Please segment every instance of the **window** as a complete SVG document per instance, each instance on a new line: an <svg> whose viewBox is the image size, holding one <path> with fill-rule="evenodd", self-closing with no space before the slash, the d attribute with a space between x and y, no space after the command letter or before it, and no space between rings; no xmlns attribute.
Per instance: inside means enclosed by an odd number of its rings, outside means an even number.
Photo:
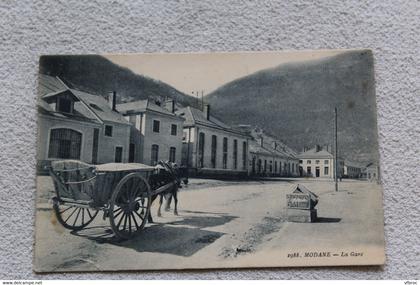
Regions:
<svg viewBox="0 0 420 285"><path fill-rule="evenodd" d="M316 160L316 162L314 163L319 164L320 162L320 160Z"/></svg>
<svg viewBox="0 0 420 285"><path fill-rule="evenodd" d="M216 164L217 148L217 137L216 135L212 135L211 152L211 164L212 168L216 168Z"/></svg>
<svg viewBox="0 0 420 285"><path fill-rule="evenodd" d="M268 171L267 170L267 160L264 160L264 172Z"/></svg>
<svg viewBox="0 0 420 285"><path fill-rule="evenodd" d="M73 106L73 102L72 100L67 98L61 97L62 98L58 98L57 105L57 111L60 112L68 113L72 113Z"/></svg>
<svg viewBox="0 0 420 285"><path fill-rule="evenodd" d="M135 145L134 143L130 143L129 146L129 161L127 162L131 163L134 162L135 158Z"/></svg>
<svg viewBox="0 0 420 285"><path fill-rule="evenodd" d="M262 163L261 159L258 159L257 165L258 173L261 173L262 171Z"/></svg>
<svg viewBox="0 0 420 285"><path fill-rule="evenodd" d="M294 169L295 164L292 164L292 172L293 174L295 170Z"/></svg>
<svg viewBox="0 0 420 285"><path fill-rule="evenodd" d="M174 147L170 147L169 156L169 161L175 163L176 157L176 148Z"/></svg>
<svg viewBox="0 0 420 285"><path fill-rule="evenodd" d="M299 163L302 164L304 162L301 160L299 160Z"/></svg>
<svg viewBox="0 0 420 285"><path fill-rule="evenodd" d="M176 136L177 134L177 125L176 124L172 124L171 127L171 135Z"/></svg>
<svg viewBox="0 0 420 285"><path fill-rule="evenodd" d="M155 144L153 144L151 150L151 165L153 166L157 164L159 155L159 146Z"/></svg>
<svg viewBox="0 0 420 285"><path fill-rule="evenodd" d="M274 166L274 172L277 173L278 169L278 165L277 161L275 161Z"/></svg>
<svg viewBox="0 0 420 285"><path fill-rule="evenodd" d="M242 150L242 161L243 163L242 168L245 169L246 169L247 153L247 142L244 141L243 143Z"/></svg>
<svg viewBox="0 0 420 285"><path fill-rule="evenodd" d="M329 167L324 167L324 175L329 175Z"/></svg>
<svg viewBox="0 0 420 285"><path fill-rule="evenodd" d="M112 137L113 135L113 126L109 125L105 125L105 136Z"/></svg>
<svg viewBox="0 0 420 285"><path fill-rule="evenodd" d="M273 171L273 163L270 159L269 166L269 172L272 173Z"/></svg>
<svg viewBox="0 0 420 285"><path fill-rule="evenodd" d="M153 132L159 133L160 131L160 121L156 120L153 120Z"/></svg>
<svg viewBox="0 0 420 285"><path fill-rule="evenodd" d="M50 135L49 147L48 158L74 159L80 159L81 148L82 134L74 130L70 129L61 128L59 129L52 129Z"/></svg>
<svg viewBox="0 0 420 285"><path fill-rule="evenodd" d="M223 169L226 169L227 168L227 164L228 148L228 140L225 136L223 139Z"/></svg>
<svg viewBox="0 0 420 285"><path fill-rule="evenodd" d="M233 155L234 169L237 169L237 165L238 147L237 141L238 140L234 139L233 144Z"/></svg>
<svg viewBox="0 0 420 285"><path fill-rule="evenodd" d="M115 149L115 162L117 163L121 163L122 161L122 159L123 147L119 146L118 145Z"/></svg>
<svg viewBox="0 0 420 285"><path fill-rule="evenodd" d="M205 134L201 132L199 135L198 156L198 166L199 168L203 168L204 166L204 150L205 138Z"/></svg>
<svg viewBox="0 0 420 285"><path fill-rule="evenodd" d="M329 164L329 160L324 160L324 164Z"/></svg>
<svg viewBox="0 0 420 285"><path fill-rule="evenodd" d="M98 153L99 135L99 130L98 128L94 128L93 138L92 149L92 164L96 164L98 160Z"/></svg>
<svg viewBox="0 0 420 285"><path fill-rule="evenodd" d="M311 164L311 160L307 160L307 164Z"/></svg>
<svg viewBox="0 0 420 285"><path fill-rule="evenodd" d="M307 174L309 175L313 174L311 172L311 168L309 165L307 168Z"/></svg>

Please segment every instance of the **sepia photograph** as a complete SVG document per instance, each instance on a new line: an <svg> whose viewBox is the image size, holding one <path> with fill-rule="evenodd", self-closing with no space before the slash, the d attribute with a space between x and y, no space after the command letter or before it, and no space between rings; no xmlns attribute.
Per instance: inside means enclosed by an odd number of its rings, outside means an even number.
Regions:
<svg viewBox="0 0 420 285"><path fill-rule="evenodd" d="M78 55L45 55L40 57L38 83L37 182L34 270L38 272L65 272L245 268L368 265L385 264L384 220L379 158L374 61L372 51L367 49L262 52L174 53Z"/></svg>

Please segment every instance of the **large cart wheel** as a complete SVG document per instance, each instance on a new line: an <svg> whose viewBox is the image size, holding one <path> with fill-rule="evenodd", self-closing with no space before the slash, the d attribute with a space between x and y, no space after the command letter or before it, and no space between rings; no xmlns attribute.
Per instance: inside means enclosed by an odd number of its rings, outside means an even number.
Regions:
<svg viewBox="0 0 420 285"><path fill-rule="evenodd" d="M80 230L82 229L92 222L98 213L98 210L91 209L79 207L71 205L61 204L57 201L54 201L53 208L58 221L63 226L68 229L75 230Z"/></svg>
<svg viewBox="0 0 420 285"><path fill-rule="evenodd" d="M109 215L111 227L116 236L123 239L129 239L139 234L145 225L150 212L151 202L151 191L148 182L138 173L132 173L127 175L119 182L114 190L110 203Z"/></svg>

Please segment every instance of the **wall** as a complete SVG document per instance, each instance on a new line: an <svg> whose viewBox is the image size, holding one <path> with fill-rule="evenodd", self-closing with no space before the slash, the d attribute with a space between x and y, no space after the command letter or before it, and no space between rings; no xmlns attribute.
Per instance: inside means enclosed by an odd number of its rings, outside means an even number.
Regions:
<svg viewBox="0 0 420 285"><path fill-rule="evenodd" d="M118 145L123 147L122 162L128 162L128 156L130 132L130 125L126 125L120 124L115 123L105 122L99 132L98 157L98 164L104 163L115 162L115 149ZM105 125L109 125L113 126L113 132L112 137L105 136Z"/></svg>
<svg viewBox="0 0 420 285"><path fill-rule="evenodd" d="M81 160L87 163L92 163L92 157L93 133L94 128L101 128L101 126L97 124L89 123L82 123L78 121L65 120L59 119L49 116L44 115L40 115L39 118L38 148L37 159L40 160L50 160L48 157L48 153L50 133L51 129L60 128L69 128L82 133L82 142L81 147L80 160Z"/></svg>
<svg viewBox="0 0 420 285"><path fill-rule="evenodd" d="M196 137L198 140L197 128L199 133L204 133L205 135L203 168L213 168L211 162L211 152L212 136L216 134L217 140L216 163L216 167L215 169L223 171L227 170L240 171L247 171L243 167L242 153L243 147L243 142L247 142L247 138L245 136L237 135L233 133L220 130L199 125L195 130L196 132ZM233 142L235 138L238 143L238 147L237 168L234 168L233 151ZM223 168L223 140L226 136L227 140L227 162L226 169ZM198 163L198 159L193 161L193 167L197 167L196 162ZM194 148L193 153L197 151L195 148L199 144L193 143Z"/></svg>
<svg viewBox="0 0 420 285"><path fill-rule="evenodd" d="M153 144L159 145L159 154L158 160L169 160L169 153L170 147L176 147L176 154L175 156L177 165L181 165L182 146L183 126L183 120L177 119L166 115L162 115L157 113L148 111L144 116L144 132L143 155L143 163L149 165L151 162L151 149ZM153 120L157 120L160 121L160 129L159 133L153 132ZM177 135L175 136L171 135L171 125L176 123L177 127Z"/></svg>
<svg viewBox="0 0 420 285"><path fill-rule="evenodd" d="M420 170L420 158L417 151L420 136L418 87L420 83L418 72L420 61L418 32L420 28L418 17L420 1L385 0L349 1L330 0L312 1L237 1L205 0L195 2L179 1L103 1L93 0L87 5L83 1L23 0L19 1L3 1L0 7L2 31L0 77L2 89L0 119L0 195L1 199L0 224L4 231L0 238L0 279L49 279L53 278L80 279L98 278L103 279L196 279L200 278L241 279L279 278L286 279L336 278L341 279L420 279L416 247L420 245L418 199L406 199L407 189L417 189L417 181ZM387 260L385 267L301 268L206 271L168 271L133 273L86 273L35 275L32 270L35 189L36 141L36 94L38 63L40 54L65 54L144 52L236 51L355 48L372 48L375 59L381 173L384 190L385 227Z"/></svg>

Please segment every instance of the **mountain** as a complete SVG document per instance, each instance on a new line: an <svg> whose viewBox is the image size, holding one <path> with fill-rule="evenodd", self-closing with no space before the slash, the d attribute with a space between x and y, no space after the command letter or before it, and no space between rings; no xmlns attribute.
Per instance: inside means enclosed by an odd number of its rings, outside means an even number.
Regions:
<svg viewBox="0 0 420 285"><path fill-rule="evenodd" d="M178 103L185 105L194 104L196 99L177 90L166 83L134 73L130 70L113 63L104 57L97 55L72 55L64 56L61 55L57 56L42 56L40 60L40 73L55 76L59 76L65 83L74 88L91 93L104 95L112 91L117 91L117 102L129 102L135 100L151 98L161 99L168 97L175 99Z"/></svg>
<svg viewBox="0 0 420 285"><path fill-rule="evenodd" d="M319 60L296 63L283 64L271 69L267 69L238 79L224 85L205 97L207 103L211 104L213 113L218 117L231 125L248 124L258 126L275 135L292 148L301 151L305 146L310 147L316 144L323 145L333 145L334 127L334 107L338 108L338 135L339 155L349 160L361 162L378 161L378 148L376 107L374 81L373 59L372 52L365 50L347 52Z"/></svg>

